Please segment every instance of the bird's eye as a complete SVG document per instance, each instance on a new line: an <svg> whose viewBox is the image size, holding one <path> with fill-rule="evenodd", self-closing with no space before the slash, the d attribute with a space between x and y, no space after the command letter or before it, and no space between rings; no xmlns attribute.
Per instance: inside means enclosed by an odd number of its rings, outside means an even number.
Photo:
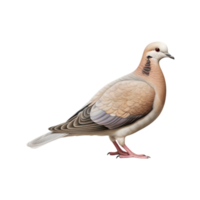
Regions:
<svg viewBox="0 0 200 200"><path fill-rule="evenodd" d="M155 48L155 51L158 52L161 50L159 48Z"/></svg>

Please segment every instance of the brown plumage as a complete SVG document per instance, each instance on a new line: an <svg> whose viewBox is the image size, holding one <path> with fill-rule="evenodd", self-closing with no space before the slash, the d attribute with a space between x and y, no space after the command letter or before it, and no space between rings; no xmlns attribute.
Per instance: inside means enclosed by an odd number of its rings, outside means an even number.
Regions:
<svg viewBox="0 0 200 200"><path fill-rule="evenodd" d="M136 132L145 127L155 120L158 117L162 110L165 102L166 92L166 86L164 76L160 67L159 64L160 59L167 57L173 58L168 52L167 45L157 42L156 43L152 43L145 48L141 61L138 67L134 72L112 82L99 91L85 106L64 123L50 127L50 133L35 140L29 143L29 146L33 147L42 145L59 137L75 136L82 135L107 135L117 148L117 153L111 153L111 155L119 154L121 158L128 157L148 158L147 156L135 154L128 149L125 144L125 137ZM117 145L116 140L124 148L127 152L122 151Z"/></svg>

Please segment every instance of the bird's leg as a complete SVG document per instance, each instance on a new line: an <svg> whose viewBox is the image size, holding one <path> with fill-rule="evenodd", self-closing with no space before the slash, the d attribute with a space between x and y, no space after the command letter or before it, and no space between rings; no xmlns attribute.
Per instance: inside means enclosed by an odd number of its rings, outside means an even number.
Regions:
<svg viewBox="0 0 200 200"><path fill-rule="evenodd" d="M115 156L119 154L122 155L127 156L125 155L129 155L129 153L123 150L116 141L112 143L116 150L116 153L115 151L111 151L110 154L110 156Z"/></svg>
<svg viewBox="0 0 200 200"><path fill-rule="evenodd" d="M141 155L139 155L134 153L124 144L122 147L128 152L128 155L124 155L120 154L119 157L122 158L131 158L132 157L136 158L147 159L151 157L144 155L139 154Z"/></svg>

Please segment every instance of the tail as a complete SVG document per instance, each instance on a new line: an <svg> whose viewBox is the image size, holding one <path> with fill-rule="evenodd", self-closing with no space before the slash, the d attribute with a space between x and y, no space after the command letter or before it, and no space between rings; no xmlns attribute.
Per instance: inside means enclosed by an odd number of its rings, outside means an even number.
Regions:
<svg viewBox="0 0 200 200"><path fill-rule="evenodd" d="M57 139L65 136L69 134L65 133L56 133L50 132L37 138L28 143L27 146L31 147L32 148L36 148L48 143Z"/></svg>

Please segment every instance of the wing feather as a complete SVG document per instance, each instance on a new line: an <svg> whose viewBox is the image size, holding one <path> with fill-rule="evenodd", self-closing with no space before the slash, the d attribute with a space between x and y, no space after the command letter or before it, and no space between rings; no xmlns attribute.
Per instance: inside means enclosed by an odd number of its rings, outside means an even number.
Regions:
<svg viewBox="0 0 200 200"><path fill-rule="evenodd" d="M138 80L130 80L125 78L125 80L122 79L118 81L114 82L108 86L95 96L86 106L81 109L76 113L69 119L64 123L48 128L54 132L78 133L90 132L101 131L108 129L115 129L131 124L148 114L153 108L153 103L155 95L154 89L145 82ZM130 78L130 76L127 77Z"/></svg>

